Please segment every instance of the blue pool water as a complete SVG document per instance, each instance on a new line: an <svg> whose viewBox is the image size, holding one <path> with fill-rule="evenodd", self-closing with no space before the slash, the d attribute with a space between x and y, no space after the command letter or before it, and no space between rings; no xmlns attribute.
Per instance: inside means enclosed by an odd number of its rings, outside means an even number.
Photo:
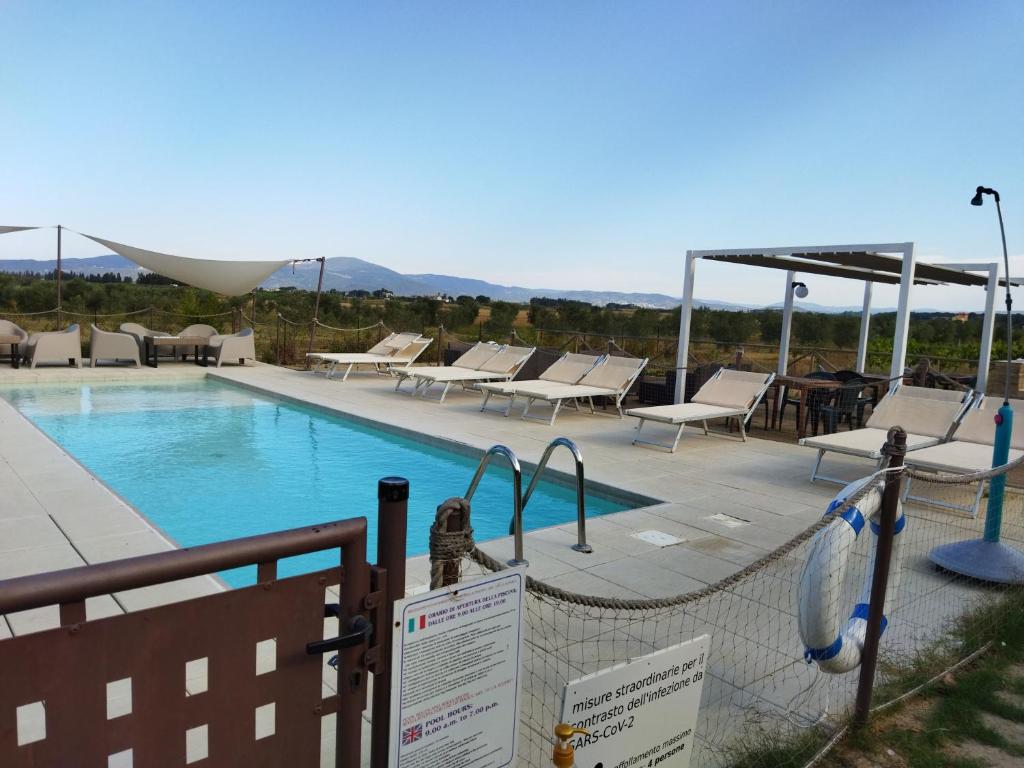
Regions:
<svg viewBox="0 0 1024 768"><path fill-rule="evenodd" d="M146 385L47 385L0 390L0 395L183 547L356 516L369 518L369 554L376 552L377 479L389 475L403 476L411 482L407 553L413 555L427 552L429 528L439 502L464 493L478 463L476 459L212 380ZM478 541L506 535L512 511L511 473L494 461L473 498L473 525ZM542 480L523 517L528 530L576 519L574 490ZM334 553L319 553L281 562L281 576L336 564ZM591 494L587 498L587 517L628 508L627 504ZM233 586L254 582L255 567L222 574Z"/></svg>

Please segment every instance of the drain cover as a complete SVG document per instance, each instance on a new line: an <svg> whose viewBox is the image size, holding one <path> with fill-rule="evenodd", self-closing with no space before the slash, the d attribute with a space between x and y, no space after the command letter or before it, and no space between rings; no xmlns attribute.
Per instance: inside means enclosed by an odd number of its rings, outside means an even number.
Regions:
<svg viewBox="0 0 1024 768"><path fill-rule="evenodd" d="M727 515L722 513L719 513L703 518L720 524L726 527L733 528L743 527L749 524L749 521Z"/></svg>
<svg viewBox="0 0 1024 768"><path fill-rule="evenodd" d="M647 530L630 534L632 537L656 546L665 547L675 545L683 542L685 540L664 532L656 530Z"/></svg>

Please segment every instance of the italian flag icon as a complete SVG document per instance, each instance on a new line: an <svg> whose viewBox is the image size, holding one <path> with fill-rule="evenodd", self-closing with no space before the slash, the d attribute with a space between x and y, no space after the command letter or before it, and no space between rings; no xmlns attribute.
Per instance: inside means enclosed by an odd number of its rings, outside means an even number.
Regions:
<svg viewBox="0 0 1024 768"><path fill-rule="evenodd" d="M408 619L408 633L412 633L416 631L417 628L421 630L425 629L427 624L426 615L425 614L418 616L418 619L414 617Z"/></svg>

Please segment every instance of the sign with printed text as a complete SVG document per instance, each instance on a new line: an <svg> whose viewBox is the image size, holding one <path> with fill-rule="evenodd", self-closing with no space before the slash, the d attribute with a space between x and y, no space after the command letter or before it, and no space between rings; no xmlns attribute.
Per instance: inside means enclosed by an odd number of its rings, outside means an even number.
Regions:
<svg viewBox="0 0 1024 768"><path fill-rule="evenodd" d="M402 600L395 603L389 768L501 768L515 761L518 727L523 605L525 575L517 568Z"/></svg>
<svg viewBox="0 0 1024 768"><path fill-rule="evenodd" d="M562 721L587 730L590 734L574 736L575 765L581 768L688 768L694 742L694 730L698 713L710 637L705 636L659 651L618 666L603 670L566 685L563 696Z"/></svg>

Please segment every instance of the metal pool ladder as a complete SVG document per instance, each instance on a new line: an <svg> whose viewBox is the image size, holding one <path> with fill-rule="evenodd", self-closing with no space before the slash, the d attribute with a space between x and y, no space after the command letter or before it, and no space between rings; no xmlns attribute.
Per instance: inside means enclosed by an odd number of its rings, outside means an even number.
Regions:
<svg viewBox="0 0 1024 768"><path fill-rule="evenodd" d="M577 505L577 542L571 549L583 553L589 553L593 551L591 546L586 542L586 522L584 480L584 466L581 452L575 442L565 437L558 437L547 446L529 484L525 495L522 494L522 470L516 454L506 446L496 445L489 448L481 460L465 495L467 502L471 500L493 455L501 455L507 459L513 471L513 517L510 523L509 533L514 537L514 557L507 563L512 566L529 565L523 553L523 511L532 495L556 447L564 446L572 453L575 466Z"/></svg>

